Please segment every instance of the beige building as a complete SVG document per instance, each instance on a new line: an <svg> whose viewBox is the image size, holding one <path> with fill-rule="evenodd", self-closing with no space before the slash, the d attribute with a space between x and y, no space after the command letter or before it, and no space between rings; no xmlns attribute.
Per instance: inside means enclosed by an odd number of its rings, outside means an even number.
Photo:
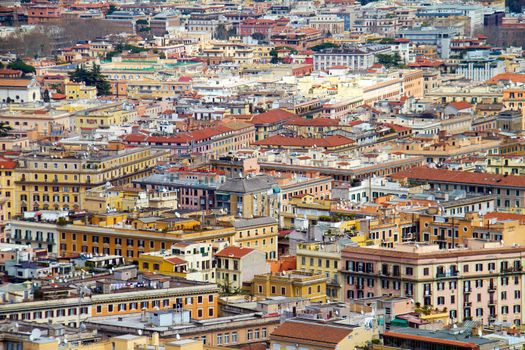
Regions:
<svg viewBox="0 0 525 350"><path fill-rule="evenodd" d="M242 248L234 246L228 246L215 254L216 262L216 283L223 289L223 293L228 294L232 294L241 290L244 282L251 282L255 275L269 272L269 266L266 261L265 253L258 250L247 248Z"/></svg>

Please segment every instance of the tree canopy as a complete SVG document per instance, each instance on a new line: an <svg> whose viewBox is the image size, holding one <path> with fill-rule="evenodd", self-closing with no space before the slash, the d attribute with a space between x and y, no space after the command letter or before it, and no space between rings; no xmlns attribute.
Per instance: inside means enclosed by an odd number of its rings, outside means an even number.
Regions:
<svg viewBox="0 0 525 350"><path fill-rule="evenodd" d="M381 64L387 68L399 67L403 65L401 58L398 53L393 53L395 54L377 54L376 57L378 63Z"/></svg>
<svg viewBox="0 0 525 350"><path fill-rule="evenodd" d="M317 52L328 48L336 48L340 47L339 45L328 42L311 47L313 48L310 49Z"/></svg>
<svg viewBox="0 0 525 350"><path fill-rule="evenodd" d="M97 95L109 95L111 92L111 87L105 76L101 74L100 66L94 63L89 70L82 66L77 66L74 72L70 73L70 79L75 82L84 82L88 86L95 86L97 90Z"/></svg>
<svg viewBox="0 0 525 350"><path fill-rule="evenodd" d="M36 71L34 67L25 63L24 61L18 58L14 61L8 64L7 68L22 71L24 75L27 74L31 73L35 73Z"/></svg>

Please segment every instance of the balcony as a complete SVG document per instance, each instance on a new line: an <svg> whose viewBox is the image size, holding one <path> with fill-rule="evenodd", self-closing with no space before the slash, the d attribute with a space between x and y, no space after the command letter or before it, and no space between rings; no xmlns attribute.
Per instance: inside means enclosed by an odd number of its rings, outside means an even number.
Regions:
<svg viewBox="0 0 525 350"><path fill-rule="evenodd" d="M427 297L432 295L432 291L430 290L424 290L424 296Z"/></svg>
<svg viewBox="0 0 525 350"><path fill-rule="evenodd" d="M449 272L440 272L436 273L436 278L447 278L456 277L458 276L458 272L456 271L451 271Z"/></svg>
<svg viewBox="0 0 525 350"><path fill-rule="evenodd" d="M471 307L472 306L472 302L468 301L465 301L464 303L464 307Z"/></svg>
<svg viewBox="0 0 525 350"><path fill-rule="evenodd" d="M466 293L471 293L471 287L464 287L463 292Z"/></svg>
<svg viewBox="0 0 525 350"><path fill-rule="evenodd" d="M496 299L490 299L488 303L489 307L490 306L496 305L497 302Z"/></svg>
<svg viewBox="0 0 525 350"><path fill-rule="evenodd" d="M494 284L489 284L488 289L488 290L490 293L494 293L497 289L496 285Z"/></svg>

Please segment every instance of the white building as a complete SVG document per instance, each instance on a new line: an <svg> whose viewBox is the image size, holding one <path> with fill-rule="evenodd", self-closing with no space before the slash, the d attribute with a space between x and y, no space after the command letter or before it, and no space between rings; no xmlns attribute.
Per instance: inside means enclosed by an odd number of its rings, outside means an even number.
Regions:
<svg viewBox="0 0 525 350"><path fill-rule="evenodd" d="M35 79L25 79L0 79L0 101L3 103L11 102L14 103L22 103L39 101L41 100L40 87L38 83Z"/></svg>
<svg viewBox="0 0 525 350"><path fill-rule="evenodd" d="M352 186L348 184L343 184L332 189L332 199L336 200L339 199L346 201L357 202L366 202L382 196L388 195L407 196L410 190L397 182L393 182L381 177L374 177L362 181L358 186Z"/></svg>
<svg viewBox="0 0 525 350"><path fill-rule="evenodd" d="M391 50L390 46L380 45L369 45L367 46L349 46L337 48L329 48L315 53L313 58L315 70L324 70L336 66L343 66L347 67L351 70L367 70L375 63L376 59L375 54L389 54Z"/></svg>

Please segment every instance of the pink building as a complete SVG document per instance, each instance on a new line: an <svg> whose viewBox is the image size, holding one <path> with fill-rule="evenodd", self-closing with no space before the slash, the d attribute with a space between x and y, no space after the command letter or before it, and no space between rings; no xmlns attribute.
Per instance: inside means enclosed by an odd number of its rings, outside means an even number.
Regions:
<svg viewBox="0 0 525 350"><path fill-rule="evenodd" d="M523 323L523 291L524 275L523 269L525 246L505 246L498 242L488 242L472 239L467 241L467 247L453 250L439 250L438 245L412 244L400 244L394 248L360 247L346 247L342 253L342 261L344 282L344 296L347 300L386 295L412 298L417 303L448 311L451 319L455 321L462 321L468 319L478 320L486 324L496 321L504 321L513 322L518 325Z"/></svg>
<svg viewBox="0 0 525 350"><path fill-rule="evenodd" d="M250 18L246 19L239 24L239 32L241 36L250 36L256 33L262 34L267 41L270 38L272 34L279 32L278 28L281 28L287 25L289 19L281 18L277 20L263 19L256 19Z"/></svg>

